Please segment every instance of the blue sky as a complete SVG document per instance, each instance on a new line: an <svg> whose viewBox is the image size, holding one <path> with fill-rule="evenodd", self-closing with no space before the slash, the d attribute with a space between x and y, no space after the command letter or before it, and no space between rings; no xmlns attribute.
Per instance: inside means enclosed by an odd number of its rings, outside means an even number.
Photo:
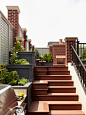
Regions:
<svg viewBox="0 0 86 115"><path fill-rule="evenodd" d="M65 37L78 37L81 42L86 42L86 0L3 0L3 1L1 0L0 5L0 9L7 18L7 11L6 7L7 5L11 5L15 6L15 5L19 6L21 12L19 15L19 22L22 28L26 28L28 32L27 31L28 38L32 40L32 44L36 46L37 47L47 47L47 43L50 41L59 41L59 39L63 39L63 42Z"/></svg>

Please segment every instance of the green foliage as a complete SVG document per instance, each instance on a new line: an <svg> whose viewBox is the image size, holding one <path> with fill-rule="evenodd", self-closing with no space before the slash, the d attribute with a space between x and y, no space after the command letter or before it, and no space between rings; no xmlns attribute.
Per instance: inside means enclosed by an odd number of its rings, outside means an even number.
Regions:
<svg viewBox="0 0 86 115"><path fill-rule="evenodd" d="M44 53L43 56L43 61L47 61L46 62L48 61L47 53Z"/></svg>
<svg viewBox="0 0 86 115"><path fill-rule="evenodd" d="M15 80L13 79L12 81L7 84L12 85L16 85L17 84L17 80Z"/></svg>
<svg viewBox="0 0 86 115"><path fill-rule="evenodd" d="M24 49L22 45L19 41L17 41L14 47L15 47L16 52L23 51L24 51Z"/></svg>
<svg viewBox="0 0 86 115"><path fill-rule="evenodd" d="M28 64L30 63L25 60L27 59L20 59L18 60L19 59L15 60L15 63L13 64Z"/></svg>
<svg viewBox="0 0 86 115"><path fill-rule="evenodd" d="M16 85L20 84L24 85L28 82L30 82L28 80L24 78L20 79L19 78L19 74L18 76L17 71L8 72L7 68L6 70L6 65L3 64L2 66L0 63L0 82L6 84L12 85Z"/></svg>
<svg viewBox="0 0 86 115"><path fill-rule="evenodd" d="M24 85L28 82L29 82L27 79L23 78L18 82L18 85Z"/></svg>
<svg viewBox="0 0 86 115"><path fill-rule="evenodd" d="M11 56L12 55L9 60L10 60L11 64L14 64L15 63L15 59L16 61L18 56L17 53L20 51L24 51L24 49L22 45L19 41L17 41L11 52Z"/></svg>
<svg viewBox="0 0 86 115"><path fill-rule="evenodd" d="M17 53L13 52L10 54L12 55L9 60L10 60L11 64L14 64L15 62L16 59L17 61L17 56L18 58Z"/></svg>
<svg viewBox="0 0 86 115"><path fill-rule="evenodd" d="M1 72L0 73L0 82L7 84L10 84L8 83L14 80L17 80L17 84L19 80L19 74L18 76L17 71L8 72L8 70L4 68L3 68Z"/></svg>
<svg viewBox="0 0 86 115"><path fill-rule="evenodd" d="M7 69L3 68L0 72L0 82L5 83L7 83L7 80L9 76L9 73Z"/></svg>
<svg viewBox="0 0 86 115"><path fill-rule="evenodd" d="M85 46L84 51L81 56L81 59L86 58L86 48Z"/></svg>
<svg viewBox="0 0 86 115"><path fill-rule="evenodd" d="M10 60L11 64L28 64L30 63L25 60L27 59L17 59L18 56L16 51L15 47L14 47L11 52L11 56L12 55L9 60Z"/></svg>
<svg viewBox="0 0 86 115"><path fill-rule="evenodd" d="M86 58L80 60L85 61L86 61Z"/></svg>
<svg viewBox="0 0 86 115"><path fill-rule="evenodd" d="M53 60L53 58L51 52L50 52L47 54L48 62L52 62Z"/></svg>
<svg viewBox="0 0 86 115"><path fill-rule="evenodd" d="M34 50L36 54L37 57L40 57L39 53L37 48L34 49L36 50Z"/></svg>

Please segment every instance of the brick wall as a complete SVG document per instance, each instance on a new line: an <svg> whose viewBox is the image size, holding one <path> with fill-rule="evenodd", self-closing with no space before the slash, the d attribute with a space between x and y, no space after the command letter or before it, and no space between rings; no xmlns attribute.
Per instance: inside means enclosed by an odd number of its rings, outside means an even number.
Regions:
<svg viewBox="0 0 86 115"><path fill-rule="evenodd" d="M64 44L56 44L58 45L53 45L53 64L57 64L57 60L56 55L66 55L66 49L65 51L66 45Z"/></svg>
<svg viewBox="0 0 86 115"><path fill-rule="evenodd" d="M19 32L19 18L18 11L16 10L8 10L8 19L12 25L13 25L15 29L14 38L14 43L16 41L15 37L17 36L18 38Z"/></svg>
<svg viewBox="0 0 86 115"><path fill-rule="evenodd" d="M53 57L53 46L49 46L49 53L50 51Z"/></svg>
<svg viewBox="0 0 86 115"><path fill-rule="evenodd" d="M71 52L72 54L71 48L71 44L76 50L76 41L77 37L67 37L65 38L66 46L66 64L70 63L71 61Z"/></svg>
<svg viewBox="0 0 86 115"><path fill-rule="evenodd" d="M34 44L32 47L32 51L34 51Z"/></svg>

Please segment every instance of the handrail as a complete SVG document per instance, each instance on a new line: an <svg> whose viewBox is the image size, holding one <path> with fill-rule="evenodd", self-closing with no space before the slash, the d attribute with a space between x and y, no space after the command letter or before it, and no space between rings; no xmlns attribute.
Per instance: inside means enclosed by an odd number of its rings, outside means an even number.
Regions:
<svg viewBox="0 0 86 115"><path fill-rule="evenodd" d="M71 44L72 54L71 52L72 60L72 64L75 65L77 65L75 66L77 67L73 66L78 69L75 69L79 71L76 71L77 73L83 88L86 94L86 69L84 65L78 55L76 51L72 45Z"/></svg>
<svg viewBox="0 0 86 115"><path fill-rule="evenodd" d="M86 69L84 65L78 55L73 46L71 45L72 48L74 52L79 60L85 71L86 71Z"/></svg>

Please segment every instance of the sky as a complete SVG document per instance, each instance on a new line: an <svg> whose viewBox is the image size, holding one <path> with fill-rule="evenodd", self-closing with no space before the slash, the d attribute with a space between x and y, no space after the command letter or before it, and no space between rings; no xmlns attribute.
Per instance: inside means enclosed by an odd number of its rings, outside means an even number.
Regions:
<svg viewBox="0 0 86 115"><path fill-rule="evenodd" d="M26 28L27 29L27 33L28 39L29 39L33 40L30 42L37 47L47 47L48 42L53 41L59 41L59 39L63 39L64 42L65 37L78 37L79 41L82 42L86 42L86 0L0 0L0 9L7 19L7 17L8 15L6 6L19 6L19 8L21 12L19 15L19 23L22 28Z"/></svg>

